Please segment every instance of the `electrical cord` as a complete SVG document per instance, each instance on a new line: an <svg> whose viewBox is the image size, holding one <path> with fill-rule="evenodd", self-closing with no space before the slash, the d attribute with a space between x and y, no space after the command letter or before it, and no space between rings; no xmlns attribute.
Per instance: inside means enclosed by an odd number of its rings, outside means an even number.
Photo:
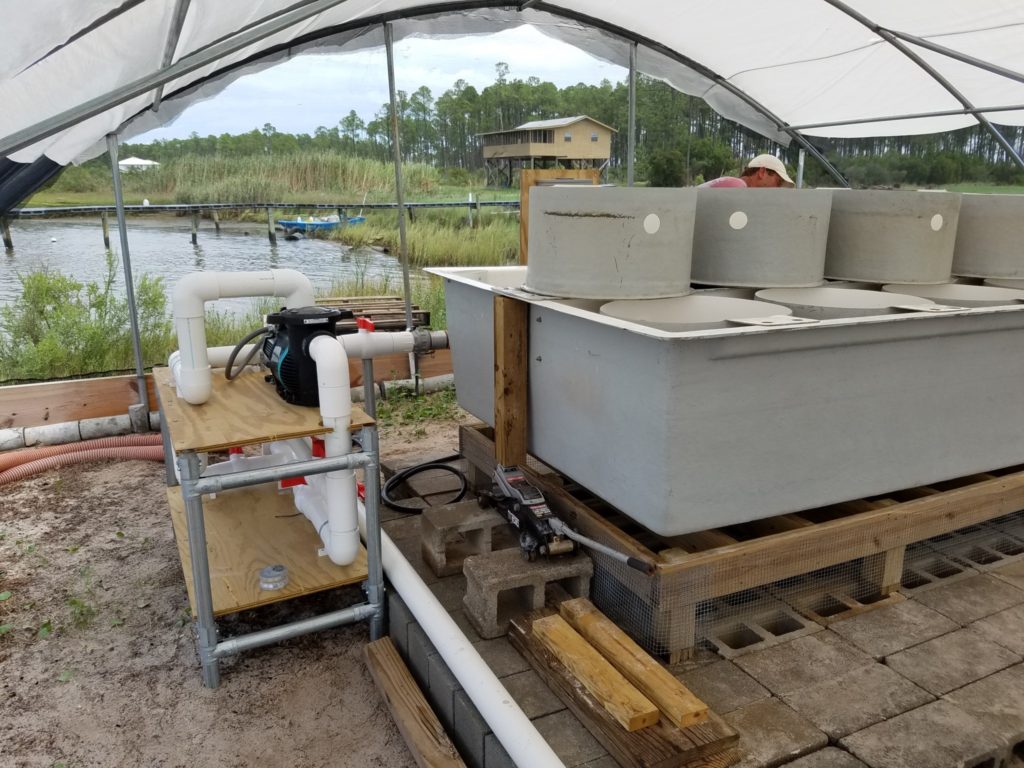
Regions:
<svg viewBox="0 0 1024 768"><path fill-rule="evenodd" d="M271 332L271 328L267 326L263 326L248 333L233 349L229 356L225 370L225 377L230 381L236 378L250 363L260 349L260 344L255 344L243 363L238 367L237 371L233 371L234 362L238 354L247 343L259 337L264 336Z"/></svg>
<svg viewBox="0 0 1024 768"><path fill-rule="evenodd" d="M463 472L448 464L441 462L461 457L456 454L446 459L434 460L407 468L395 474L384 483L381 492L381 498L385 505L394 510L409 513L420 513L423 509L402 505L392 499L390 493L408 479L423 472L431 470L440 470L449 472L457 476L460 482L460 487L456 496L447 503L454 503L463 499L468 490L468 482Z"/></svg>

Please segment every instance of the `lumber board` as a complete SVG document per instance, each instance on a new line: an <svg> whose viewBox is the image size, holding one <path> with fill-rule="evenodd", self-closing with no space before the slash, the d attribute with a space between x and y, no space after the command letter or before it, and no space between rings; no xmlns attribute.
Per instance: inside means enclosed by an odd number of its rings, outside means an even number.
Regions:
<svg viewBox="0 0 1024 768"><path fill-rule="evenodd" d="M362 546L356 561L348 566L339 566L317 553L322 543L309 521L295 509L291 493L279 494L274 483L221 492L214 498L204 497L203 506L214 614L220 616L328 589L364 581L367 576L366 554ZM184 502L178 486L166 489L168 503L193 615L196 611ZM282 589L271 591L259 589L259 572L264 566L283 563L288 569L289 581Z"/></svg>
<svg viewBox="0 0 1024 768"><path fill-rule="evenodd" d="M527 303L511 297L494 295L494 363L495 455L498 462L506 466L525 465L527 452L528 416L528 327L529 307Z"/></svg>
<svg viewBox="0 0 1024 768"><path fill-rule="evenodd" d="M573 713L602 746L625 768L686 768L704 763L726 767L736 761L735 753L730 750L738 744L739 734L712 712L705 723L682 729L664 720L638 731L625 731L616 721L557 658L533 635L533 621L550 612L540 612L512 620L509 639L548 686Z"/></svg>
<svg viewBox="0 0 1024 768"><path fill-rule="evenodd" d="M0 428L14 428L31 427L127 414L129 406L140 402L137 379L134 375L56 381L0 387ZM152 375L146 375L150 408L156 410L156 396Z"/></svg>
<svg viewBox="0 0 1024 768"><path fill-rule="evenodd" d="M520 173L520 254L519 263L525 266L528 262L529 201L530 190L541 181L564 179L589 179L592 184L598 184L600 180L601 169L559 169L522 169Z"/></svg>
<svg viewBox="0 0 1024 768"><path fill-rule="evenodd" d="M168 368L153 369L162 407L162 415L170 432L172 446L176 452L192 451L205 452L327 433L331 430L322 426L319 409L290 405L278 396L273 385L265 381L262 372L244 372L231 382L214 370L212 396L203 405L192 405L177 397ZM357 429L374 422L360 409L353 406L352 428Z"/></svg>
<svg viewBox="0 0 1024 768"><path fill-rule="evenodd" d="M560 614L588 642L643 694L653 702L668 719L678 727L683 728L706 721L708 713L708 706L696 696L601 612L586 598L576 598L564 602L559 606Z"/></svg>
<svg viewBox="0 0 1024 768"><path fill-rule="evenodd" d="M561 662L602 705L619 724L628 731L634 731L653 725L660 720L659 709L633 685L603 656L592 646L557 613L534 620L533 633L556 658Z"/></svg>
<svg viewBox="0 0 1024 768"><path fill-rule="evenodd" d="M465 764L399 654L390 637L383 637L364 646L364 657L368 668L418 768L465 768Z"/></svg>
<svg viewBox="0 0 1024 768"><path fill-rule="evenodd" d="M374 379L376 383L406 380L410 378L408 354L393 354L374 358ZM421 378L430 378L453 373L450 350L442 349L419 355L417 360ZM361 359L349 359L350 384L354 387L363 386L363 368Z"/></svg>

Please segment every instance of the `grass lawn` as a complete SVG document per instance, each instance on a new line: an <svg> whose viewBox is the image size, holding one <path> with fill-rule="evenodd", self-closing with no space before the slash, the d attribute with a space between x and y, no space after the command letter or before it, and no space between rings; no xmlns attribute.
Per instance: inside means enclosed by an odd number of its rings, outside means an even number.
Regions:
<svg viewBox="0 0 1024 768"><path fill-rule="evenodd" d="M1009 194L1024 194L1024 186L1016 185L1006 185L990 183L972 182L966 183L947 185L946 190L964 193Z"/></svg>

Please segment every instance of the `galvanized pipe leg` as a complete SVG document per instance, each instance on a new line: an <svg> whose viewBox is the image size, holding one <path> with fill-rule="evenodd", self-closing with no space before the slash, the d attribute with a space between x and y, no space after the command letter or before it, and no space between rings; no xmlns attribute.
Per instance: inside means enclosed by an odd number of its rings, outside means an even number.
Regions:
<svg viewBox="0 0 1024 768"><path fill-rule="evenodd" d="M215 654L217 643L217 630L213 613L212 598L202 501L201 495L195 492L195 483L200 475L199 457L193 452L179 454L178 461L186 517L196 613L197 644L203 682L206 687L213 688L218 687L220 681L219 662Z"/></svg>
<svg viewBox="0 0 1024 768"><path fill-rule="evenodd" d="M382 551L379 507L380 503L380 479L377 429L372 425L362 429L363 452L370 454L370 462L364 466L366 538L368 572L366 590L368 601L376 610L369 623L370 639L375 640L384 636L386 627L385 623L384 581L381 555ZM368 389L372 390L372 381ZM367 388L364 382L364 393Z"/></svg>

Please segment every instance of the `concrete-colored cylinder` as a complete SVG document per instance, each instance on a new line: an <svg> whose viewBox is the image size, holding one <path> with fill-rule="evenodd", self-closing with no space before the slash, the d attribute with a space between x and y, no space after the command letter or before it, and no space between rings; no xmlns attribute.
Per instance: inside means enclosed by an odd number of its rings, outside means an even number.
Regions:
<svg viewBox="0 0 1024 768"><path fill-rule="evenodd" d="M698 294L680 297L646 300L620 300L601 305L600 314L671 332L727 327L729 320L761 318L777 315L792 315L791 311L785 307L761 301Z"/></svg>
<svg viewBox="0 0 1024 768"><path fill-rule="evenodd" d="M949 282L951 273L961 195L955 193L916 191L859 190L835 190L833 196L824 276L832 279L887 283L933 284Z"/></svg>
<svg viewBox="0 0 1024 768"><path fill-rule="evenodd" d="M783 190L702 188L698 192L693 251L692 280L701 284L742 287L797 287L818 285L822 282L831 208L831 192L826 190Z"/></svg>
<svg viewBox="0 0 1024 768"><path fill-rule="evenodd" d="M917 296L851 288L822 286L807 288L778 288L761 290L756 293L757 299L782 305L789 308L797 316L816 319L830 319L891 314L898 311L897 306L933 306L934 302Z"/></svg>
<svg viewBox="0 0 1024 768"><path fill-rule="evenodd" d="M625 188L582 186L554 186L531 189L529 208L530 218L526 290L555 297L590 299L625 299L673 297L690 293L690 273L694 218L697 194L695 189Z"/></svg>
<svg viewBox="0 0 1024 768"><path fill-rule="evenodd" d="M1024 300L1024 290L1015 290L1009 288L946 283L935 285L920 285L892 284L883 286L883 291L919 296L941 304L965 307L1001 306L1017 304Z"/></svg>
<svg viewBox="0 0 1024 768"><path fill-rule="evenodd" d="M986 278L1024 278L1024 195L976 194L963 194L961 204L952 271L956 275Z"/></svg>
<svg viewBox="0 0 1024 768"><path fill-rule="evenodd" d="M983 280L984 285L991 286L1024 290L1024 278L1017 279L1009 278L987 278Z"/></svg>

